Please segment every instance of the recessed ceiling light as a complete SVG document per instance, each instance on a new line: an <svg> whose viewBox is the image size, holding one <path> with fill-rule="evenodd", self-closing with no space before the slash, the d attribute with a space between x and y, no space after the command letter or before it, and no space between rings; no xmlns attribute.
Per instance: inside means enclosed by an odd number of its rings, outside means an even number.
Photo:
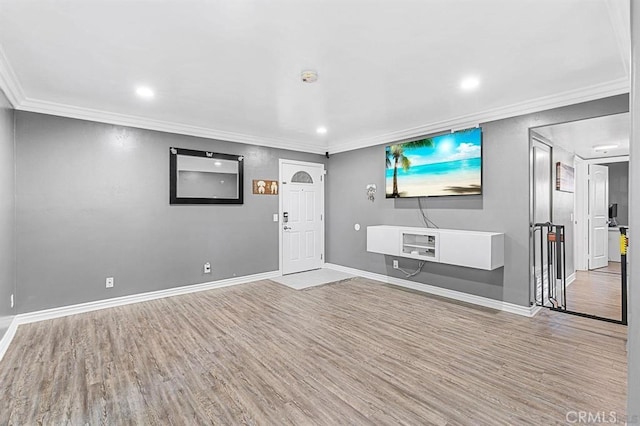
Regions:
<svg viewBox="0 0 640 426"><path fill-rule="evenodd" d="M136 89L136 93L139 97L147 99L150 99L154 97L154 92L151 88L142 86Z"/></svg>
<svg viewBox="0 0 640 426"><path fill-rule="evenodd" d="M216 166L220 166L223 164L219 161L215 161L214 164Z"/></svg>
<svg viewBox="0 0 640 426"><path fill-rule="evenodd" d="M461 81L460 87L464 90L472 90L478 87L480 83L479 79L476 77L467 77Z"/></svg>
<svg viewBox="0 0 640 426"><path fill-rule="evenodd" d="M616 144L606 144L604 145L598 145L593 147L594 151L602 151L610 149L616 148L620 145Z"/></svg>
<svg viewBox="0 0 640 426"><path fill-rule="evenodd" d="M320 134L326 134L327 132L327 128L323 127L318 127L317 129L317 133Z"/></svg>

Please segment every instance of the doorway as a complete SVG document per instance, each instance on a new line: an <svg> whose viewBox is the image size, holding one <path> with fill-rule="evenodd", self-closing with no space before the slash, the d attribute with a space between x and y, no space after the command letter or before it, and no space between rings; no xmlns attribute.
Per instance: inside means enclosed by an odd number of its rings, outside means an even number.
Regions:
<svg viewBox="0 0 640 426"><path fill-rule="evenodd" d="M280 270L283 275L292 274L321 268L324 263L324 178L325 170L323 164L281 159L279 163L280 173L280 197L279 219L280 227Z"/></svg>
<svg viewBox="0 0 640 426"><path fill-rule="evenodd" d="M569 313L580 313L584 316L620 322L624 310L622 268L611 262L616 253L620 252L620 230L610 226L612 218L608 163L628 159L630 113L618 114L540 127L531 129L532 181L531 185L532 219L537 219L536 214L540 204L535 201L548 187L545 179L535 178L536 166L534 159L538 149L533 136L551 147L552 182L551 187L551 223L564 233L548 246L562 247L563 261L553 255L546 257L537 245L547 244L547 237L542 238L542 243L532 241L532 249L536 249L542 254L531 256L533 268L543 268L546 258L551 260L553 274L563 279L556 280L532 270L532 301L538 305L540 287L538 280L566 291L566 300L562 300L563 309ZM625 194L625 202L617 201L621 204L628 205ZM624 177L628 180L628 167ZM562 274L557 267L558 263L562 268Z"/></svg>

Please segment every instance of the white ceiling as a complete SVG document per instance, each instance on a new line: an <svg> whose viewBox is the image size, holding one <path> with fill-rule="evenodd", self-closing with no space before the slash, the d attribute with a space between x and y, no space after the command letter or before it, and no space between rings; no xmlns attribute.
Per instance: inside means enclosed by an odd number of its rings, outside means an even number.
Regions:
<svg viewBox="0 0 640 426"><path fill-rule="evenodd" d="M592 99L629 91L629 1L620 0L386 0L159 0L153 1L97 0L0 0L0 86L18 109L313 152L337 152ZM477 91L465 92L459 88L462 77L475 75L482 81ZM148 85L157 92L153 100L142 100L133 93L137 85ZM313 84L301 83L300 72L309 68L319 71L319 81ZM318 125L328 128L326 136L315 133Z"/></svg>
<svg viewBox="0 0 640 426"><path fill-rule="evenodd" d="M630 127L630 113L624 113L554 125L536 128L535 131L552 142L554 146L558 146L585 159L605 158L629 155ZM618 145L618 147L609 149L605 151L596 151L592 148L599 145Z"/></svg>

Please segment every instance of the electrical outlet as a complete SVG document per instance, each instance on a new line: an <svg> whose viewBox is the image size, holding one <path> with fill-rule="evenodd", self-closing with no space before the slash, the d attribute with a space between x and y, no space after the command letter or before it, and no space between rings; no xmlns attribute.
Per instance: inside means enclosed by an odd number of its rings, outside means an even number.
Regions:
<svg viewBox="0 0 640 426"><path fill-rule="evenodd" d="M106 280L106 288L110 288L114 287L114 278L112 277L107 277Z"/></svg>
<svg viewBox="0 0 640 426"><path fill-rule="evenodd" d="M203 269L205 274L210 274L211 272L211 264L208 262L204 264L204 268Z"/></svg>
<svg viewBox="0 0 640 426"><path fill-rule="evenodd" d="M399 267L398 260L394 259L393 262L393 267L394 269L398 269Z"/></svg>
<svg viewBox="0 0 640 426"><path fill-rule="evenodd" d="M14 306L14 296L12 293L10 296L10 305L12 309Z"/></svg>

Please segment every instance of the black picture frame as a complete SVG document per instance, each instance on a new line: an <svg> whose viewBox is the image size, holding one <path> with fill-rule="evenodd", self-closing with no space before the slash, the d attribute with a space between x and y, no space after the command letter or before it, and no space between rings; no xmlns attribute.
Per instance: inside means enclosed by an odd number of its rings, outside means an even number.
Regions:
<svg viewBox="0 0 640 426"><path fill-rule="evenodd" d="M170 199L170 205L182 205L221 204L243 204L244 184L243 174L244 156L240 155L228 154L196 150L181 148L171 147L169 151ZM237 161L238 165L237 170L237 197L178 197L178 190L179 181L178 160L178 155L211 159L211 161L222 160Z"/></svg>

